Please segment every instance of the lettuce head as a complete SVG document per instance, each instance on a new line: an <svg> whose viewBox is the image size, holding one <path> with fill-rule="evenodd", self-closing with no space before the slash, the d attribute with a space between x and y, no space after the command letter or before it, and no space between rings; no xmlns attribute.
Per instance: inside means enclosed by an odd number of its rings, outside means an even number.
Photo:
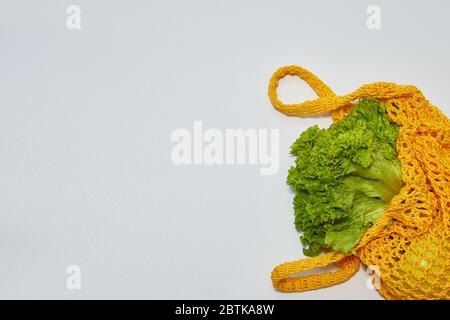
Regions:
<svg viewBox="0 0 450 320"><path fill-rule="evenodd" d="M296 228L303 233L300 239L304 247L304 254L309 256L317 255L322 248L327 248L345 253L351 252L363 234L376 220L382 213L385 207L398 192L403 185L400 162L397 158L396 141L399 127L388 120L384 105L376 100L364 99L357 102L345 118L325 129L314 126L304 131L291 147L291 154L296 157L295 165L289 169L287 183L292 186L295 193L294 201L295 221Z"/></svg>

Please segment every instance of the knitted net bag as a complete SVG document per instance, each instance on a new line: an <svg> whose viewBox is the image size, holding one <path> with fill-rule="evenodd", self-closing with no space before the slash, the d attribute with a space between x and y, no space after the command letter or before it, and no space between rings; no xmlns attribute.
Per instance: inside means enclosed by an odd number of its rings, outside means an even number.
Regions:
<svg viewBox="0 0 450 320"><path fill-rule="evenodd" d="M315 75L297 65L279 68L272 76L269 86L269 97L274 107L288 116L300 116L325 112L331 112L333 121L337 122L346 115L346 111L353 106L352 101L363 98L374 98L384 103L389 120L401 126L397 141L398 157L401 163L404 185L400 191L391 201L375 224L364 234L352 254L347 255L337 252L331 252L318 256L284 263L274 268L272 275L272 281L275 289L284 292L296 292L322 288L340 283L350 278L359 270L360 261L367 266L378 266L380 277L379 291L386 299L450 299L450 120L436 107L431 104L415 86L381 82L364 85L350 94L338 96ZM318 95L318 99L298 104L284 104L278 99L276 91L279 80L287 75L298 76L308 83ZM332 272L295 277L296 273L329 265L335 263L339 270Z"/></svg>

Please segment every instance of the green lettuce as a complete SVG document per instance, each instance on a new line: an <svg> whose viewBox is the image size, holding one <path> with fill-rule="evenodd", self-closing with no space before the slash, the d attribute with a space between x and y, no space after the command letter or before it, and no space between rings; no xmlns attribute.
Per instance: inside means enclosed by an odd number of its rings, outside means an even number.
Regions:
<svg viewBox="0 0 450 320"><path fill-rule="evenodd" d="M398 193L403 184L400 164L397 158L396 143L399 127L388 120L384 105L377 100L362 99L349 112L347 116L327 129L321 129L316 126L306 129L291 147L291 154L296 156L296 163L289 169L287 184L293 187L295 194L294 201L295 225L298 230L303 232L301 239L306 256L317 255L322 248L329 248L333 250L348 253L354 248L365 231L375 222L391 199Z"/></svg>

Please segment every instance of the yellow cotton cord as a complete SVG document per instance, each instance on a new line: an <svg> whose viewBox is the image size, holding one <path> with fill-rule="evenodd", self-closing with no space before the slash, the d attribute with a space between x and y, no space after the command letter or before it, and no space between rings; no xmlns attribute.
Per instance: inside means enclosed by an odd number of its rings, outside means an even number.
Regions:
<svg viewBox="0 0 450 320"><path fill-rule="evenodd" d="M331 112L334 121L339 121L353 105L354 100L365 98L377 99L385 104L388 116L391 121L401 126L397 141L397 149L405 185L391 201L380 218L376 222L364 235L351 255L347 256L333 252L326 255L285 263L278 266L272 271L272 283L277 290L285 292L305 291L330 286L346 280L359 270L359 260L367 266L377 266L380 271L381 285L379 291L386 299L450 299L450 120L437 108L428 102L417 87L381 82L364 85L350 94L338 96L317 77L305 69L297 66L288 66L276 70L269 83L269 97L274 107L286 115L299 116L327 112ZM280 79L287 75L293 75L304 79L318 95L318 99L296 104L284 104L278 99L276 91ZM335 262L339 268L336 272L293 277L295 273L325 266Z"/></svg>
<svg viewBox="0 0 450 320"><path fill-rule="evenodd" d="M344 282L356 273L359 269L360 263L359 259L353 256L346 256L340 253L333 252L318 257L302 259L300 260L284 263L275 268L272 273L272 281L274 285L279 291L288 292L297 292L321 288ZM330 265L335 262L339 269L338 271L325 273L320 275L313 275L298 277L289 277L292 275L299 272Z"/></svg>

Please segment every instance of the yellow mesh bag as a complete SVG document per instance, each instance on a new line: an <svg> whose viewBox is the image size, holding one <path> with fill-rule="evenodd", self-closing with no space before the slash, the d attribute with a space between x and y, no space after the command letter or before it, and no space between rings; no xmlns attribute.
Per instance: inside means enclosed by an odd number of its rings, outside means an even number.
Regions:
<svg viewBox="0 0 450 320"><path fill-rule="evenodd" d="M359 270L360 261L367 266L377 266L380 271L380 282L379 291L386 299L450 299L450 124L450 120L436 107L431 104L416 87L391 83L381 82L364 85L350 94L338 96L317 77L308 71L298 66L289 66L278 69L272 76L269 86L269 97L274 107L286 115L297 116L326 112L331 112L333 121L338 121L343 117L356 99L365 98L377 99L385 104L389 120L401 126L398 136L397 149L405 184L400 191L391 201L375 224L365 233L356 247L353 255L331 252L315 257L284 263L274 268L272 278L274 288L283 292L296 292L322 288L340 283L350 278ZM318 99L298 104L284 104L278 99L276 91L279 80L287 75L298 76L307 82L318 95ZM329 265L336 263L338 270L333 272L296 277L292 276L299 272Z"/></svg>

